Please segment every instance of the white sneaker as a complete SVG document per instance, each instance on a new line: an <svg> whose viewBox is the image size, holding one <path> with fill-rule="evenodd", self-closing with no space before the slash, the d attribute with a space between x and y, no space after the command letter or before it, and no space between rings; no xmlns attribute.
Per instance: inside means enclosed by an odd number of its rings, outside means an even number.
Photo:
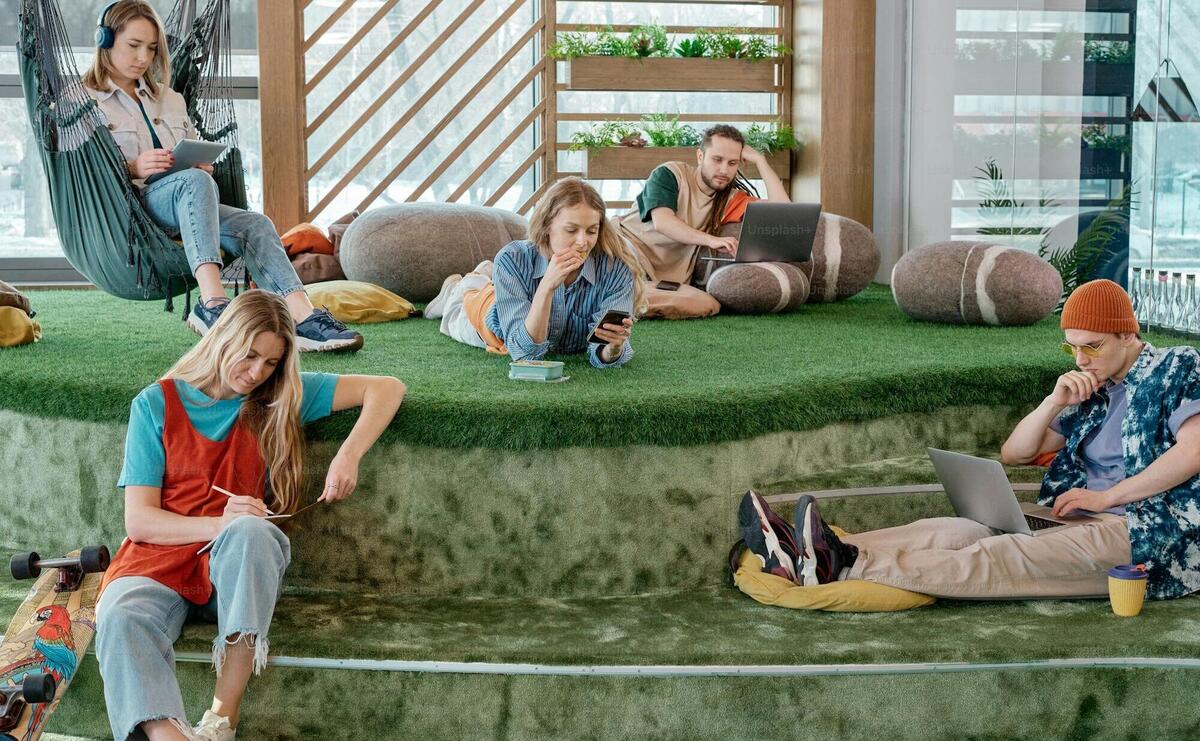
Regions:
<svg viewBox="0 0 1200 741"><path fill-rule="evenodd" d="M477 265L472 272L483 275L491 279L493 270L493 261L489 260L485 260Z"/></svg>
<svg viewBox="0 0 1200 741"><path fill-rule="evenodd" d="M206 710L200 722L193 729L195 737L204 741L233 741L235 737L234 729L230 726L228 718L217 714L210 710Z"/></svg>
<svg viewBox="0 0 1200 741"><path fill-rule="evenodd" d="M170 718L168 722L188 741L205 741L205 738L200 736L184 721L177 718Z"/></svg>
<svg viewBox="0 0 1200 741"><path fill-rule="evenodd" d="M445 306L458 283L462 280L461 274L454 274L449 276L445 279L437 296L429 302L423 312L423 317L431 319L440 319L443 315L445 310Z"/></svg>

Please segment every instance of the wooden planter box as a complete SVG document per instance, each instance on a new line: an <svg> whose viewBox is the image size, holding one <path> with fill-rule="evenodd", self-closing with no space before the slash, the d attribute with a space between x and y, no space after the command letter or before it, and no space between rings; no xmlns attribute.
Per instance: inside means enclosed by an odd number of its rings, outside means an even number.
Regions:
<svg viewBox="0 0 1200 741"><path fill-rule="evenodd" d="M739 92L773 92L778 83L779 59L769 59L755 62L733 59L655 57L639 58L594 56L576 58L568 61L568 70L565 80L570 90L639 91L716 91Z"/></svg>
<svg viewBox="0 0 1200 741"><path fill-rule="evenodd" d="M654 168L667 162L680 161L694 164L696 147L633 147L617 146L593 149L586 152L583 170L585 179L615 179L638 180L645 179ZM785 180L790 178L790 151L780 151L769 156L768 161L771 167L780 178ZM758 169L750 164L742 168L742 173L751 180L759 179Z"/></svg>

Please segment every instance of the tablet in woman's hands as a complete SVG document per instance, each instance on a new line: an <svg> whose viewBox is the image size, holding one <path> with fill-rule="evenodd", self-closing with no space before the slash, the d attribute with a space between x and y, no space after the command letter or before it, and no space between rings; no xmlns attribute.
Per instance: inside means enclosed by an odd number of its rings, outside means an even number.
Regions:
<svg viewBox="0 0 1200 741"><path fill-rule="evenodd" d="M222 143L188 139L184 139L178 142L172 151L175 164L167 171L150 176L145 181L147 185L174 173L190 169L200 164L212 165L227 149L228 145Z"/></svg>

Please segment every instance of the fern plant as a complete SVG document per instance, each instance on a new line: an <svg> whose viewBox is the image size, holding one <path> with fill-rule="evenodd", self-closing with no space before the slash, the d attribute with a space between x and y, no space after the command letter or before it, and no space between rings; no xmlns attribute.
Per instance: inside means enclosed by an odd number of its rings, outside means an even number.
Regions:
<svg viewBox="0 0 1200 741"><path fill-rule="evenodd" d="M1129 215L1133 204L1134 192L1129 184L1125 184L1119 197L1111 201L1080 234L1072 246L1064 250L1054 250L1044 238L1038 250L1039 256L1048 261L1060 274L1063 284L1063 292L1056 310L1060 310L1067 297L1081 284L1088 280L1114 240L1129 228Z"/></svg>
<svg viewBox="0 0 1200 741"><path fill-rule="evenodd" d="M768 155L781 151L801 149L801 144L795 136L793 128L777 120L769 128L756 123L752 124L744 133L746 144L752 148Z"/></svg>
<svg viewBox="0 0 1200 741"><path fill-rule="evenodd" d="M623 121L610 121L594 124L587 129L576 132L572 135L569 151L589 150L598 148L618 146L624 143L628 146L638 146L635 142L640 136L639 130L634 124ZM643 139L642 145L646 144Z"/></svg>
<svg viewBox="0 0 1200 741"><path fill-rule="evenodd" d="M666 114L650 114L642 117L641 126L652 147L667 147L698 146L701 139L700 134L691 125L681 124L677 115L673 116Z"/></svg>
<svg viewBox="0 0 1200 741"><path fill-rule="evenodd" d="M1065 249L1055 249L1048 241L1049 229L1045 227L1016 225L1027 224L1032 211L1025 202L1015 200L1003 172L994 159L989 158L982 167L975 168L981 173L976 178L981 198L979 212L985 219L994 221L1003 215L1012 220L1009 226L978 228L977 233L985 235L1009 235L1041 236L1038 254L1056 269L1062 279L1063 291L1056 310L1060 310L1067 297L1082 283L1088 280L1113 241L1128 228L1134 193L1130 185L1125 185L1119 197L1109 202L1103 211L1081 232L1073 245ZM1038 200L1041 208L1051 208L1058 205L1056 201L1044 196Z"/></svg>

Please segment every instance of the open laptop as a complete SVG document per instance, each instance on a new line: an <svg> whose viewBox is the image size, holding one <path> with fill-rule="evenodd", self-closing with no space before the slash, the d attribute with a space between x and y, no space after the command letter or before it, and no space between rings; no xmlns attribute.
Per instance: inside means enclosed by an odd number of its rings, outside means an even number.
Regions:
<svg viewBox="0 0 1200 741"><path fill-rule="evenodd" d="M1016 533L1035 536L1096 520L1096 518L1084 515L1061 518L1053 516L1049 507L1019 502L1000 462L975 456L929 448L928 454L957 516L970 519L1005 533Z"/></svg>
<svg viewBox="0 0 1200 741"><path fill-rule="evenodd" d="M805 262L811 259L813 244L822 208L820 204L798 203L774 203L763 201L754 201L749 204L742 223L736 257L708 256L700 258L716 263L787 262Z"/></svg>

